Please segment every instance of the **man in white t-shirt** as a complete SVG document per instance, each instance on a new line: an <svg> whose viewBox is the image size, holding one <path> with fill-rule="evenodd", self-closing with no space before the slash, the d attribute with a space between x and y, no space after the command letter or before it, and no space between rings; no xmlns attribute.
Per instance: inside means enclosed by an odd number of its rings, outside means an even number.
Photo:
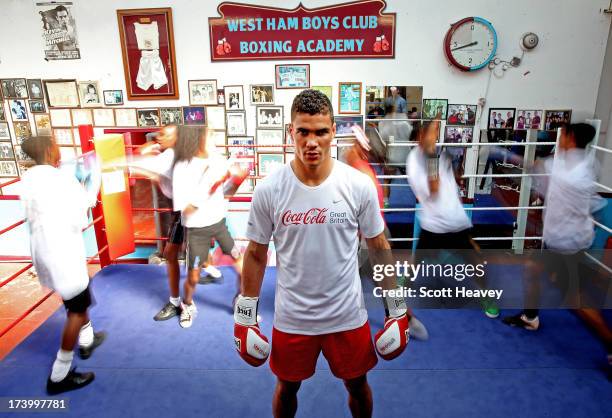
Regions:
<svg viewBox="0 0 612 418"><path fill-rule="evenodd" d="M464 251L466 250L479 250L471 237L472 224L466 213L459 196L459 188L456 182L452 167L452 156L445 150L438 152L436 148L436 143L439 136L439 128L440 122L431 121L419 138L419 146L415 147L408 156L406 163L406 170L411 188L422 208L417 214L421 229L417 245L417 260L422 259L423 252L442 250L464 250L459 254L466 257L471 264L480 264L477 251ZM491 302L483 299L482 304L486 315L491 318L499 317L499 309ZM479 287L484 288L484 279L475 279Z"/></svg>
<svg viewBox="0 0 612 418"><path fill-rule="evenodd" d="M367 372L376 365L377 359L372 341L358 270L357 255L359 230L366 239L371 250L389 250L389 245L384 236L384 222L380 212L376 189L368 176L332 158L330 151L336 129L331 102L323 93L308 89L296 96L292 104L290 133L295 144L295 160L279 169L258 184L253 197L246 236L250 241L245 254L242 291L235 306L235 342L240 356L251 365L258 366L264 363L269 353L268 340L261 334L256 320L257 306L267 260L268 243L273 236L276 248L277 266L274 327L270 366L277 379L273 408L275 416L294 416L297 409L297 395L301 382L314 374L318 356L322 351L334 375L343 380L349 394L349 407L354 416L372 416L372 394L366 378ZM408 337L408 321L404 298L388 297L385 301L388 316L384 329L376 335L376 350L385 359L394 358L404 350ZM396 289L395 276L382 281L383 289Z"/></svg>

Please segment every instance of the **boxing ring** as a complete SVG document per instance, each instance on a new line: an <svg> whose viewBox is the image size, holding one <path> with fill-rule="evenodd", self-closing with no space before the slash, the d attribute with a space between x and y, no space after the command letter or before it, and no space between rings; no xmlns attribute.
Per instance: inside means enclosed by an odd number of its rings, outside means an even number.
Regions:
<svg viewBox="0 0 612 418"><path fill-rule="evenodd" d="M168 297L164 266L133 266L111 257L105 232L106 222L100 205L89 214L91 221L84 230L95 230L97 251L87 259L89 264L99 264L101 269L93 283L99 306L93 309L94 322L111 332L106 351L103 347L86 366L95 368L104 392L96 392L96 383L72 395L74 404L71 413L92 413L90 405L98 405L110 415L119 414L137 401L140 409L134 416L158 415L163 412L200 413L201 399L216 399L214 405L206 401L206 416L270 416L269 396L260 397L260 386L273 388L274 380L266 366L254 370L242 363L230 345L224 353L200 354L195 358L181 346L169 359L167 349L155 349L164 341L186 341L195 347L210 347L212 341L221 346L231 343L231 306L227 296L233 292L233 280L226 280L223 285L205 287L207 302L203 304L203 315L194 324L195 332L188 333L169 321L160 325L151 319L161 300ZM576 404L587 405L578 415L605 416L606 405L606 389L593 365L598 359L598 344L573 316L565 312L550 312L547 318L552 325L541 330L538 346L531 337L516 341L516 332L497 323L483 321L480 312L431 310L420 314L426 323L436 324L433 339L425 343L412 343L407 353L392 362L380 362L369 378L375 390L375 403L378 415L384 410L401 416L408 409L413 417L469 413L473 416L514 416L514 405L490 392L488 397L498 400L496 409L484 402L467 405L436 402L443 387L449 399L471 399L492 379L492 385L502 387L507 382L526 385L520 396L524 408L535 413L566 414ZM527 215L529 211L543 211L544 205L530 206L531 180L539 175L525 172L506 176L477 172L479 150L494 146L523 146L525 156L530 159L536 146L555 146L558 142L536 142L535 133L527 133L527 142L497 143L479 142L476 134L472 144L439 144L439 146L466 148L466 168L463 177L467 183L469 205L464 208L472 215L513 211L516 225L511 236L475 236L477 241L509 241L516 253L523 251L525 242L541 243L541 235L527 234ZM46 373L49 353L39 347L54 339L45 328L59 329L62 319L57 311L48 321L48 325L37 330L7 358L0 370L0 392L5 396L43 388L39 374ZM323 363L319 363L312 384L305 384L300 399L302 416L338 416L344 393ZM484 178L496 179L503 176L520 180L518 204L511 206L476 206L476 182ZM273 312L274 266L267 270L262 293L262 330L270 336ZM0 340L51 296L53 292L48 290L43 297L0 331ZM30 259L23 258L13 261L21 267L0 282L0 290L33 267ZM420 208L407 206L383 208L384 215L410 216L417 223ZM248 213L249 196L233 196L228 215ZM378 179L395 181L387 186L403 192L409 190L405 175L378 174ZM154 235L133 237L135 244L160 244L168 238L157 231ZM482 331L463 346L454 342L470 331L472 321L478 321ZM150 207L130 207L131 213L148 213L156 217L170 208ZM510 341L515 345L514 352L498 358L487 351L506 346ZM236 381L241 381L241 399L258 399L254 404L237 402L231 388ZM0 228L0 237L25 225L22 219ZM391 242L414 243L418 238L414 230L412 235L392 237ZM370 315L373 330L382 325L381 312L375 310ZM411 398L407 405L405 388L419 388L421 399ZM81 141L84 156L91 151L91 138L84 134ZM557 384L557 394L541 393L545 384ZM595 228L608 234L612 233L609 226L594 220ZM132 183L149 181L148 177L126 174ZM593 144L592 152L612 153L610 149ZM0 188L15 186L19 178L0 184ZM612 269L598 258L592 260L611 273ZM391 147L415 147L415 143L394 143ZM166 390L178 384L180 388L181 396ZM130 313L127 318L112 312L125 312L127 302ZM597 183L599 189L611 192L612 187ZM32 382L24 386L8 384L18 381ZM509 363L517 363L522 370L508 368ZM229 268L221 267L225 276L232 276ZM390 380L403 383L401 392ZM137 145L125 145L127 155ZM589 350L597 354L585 358L584 352ZM132 353L132 346L143 352L138 355ZM584 384L578 388L574 385L577 378ZM564 352L558 354L558 344L563 344ZM251 175L246 179L257 180L262 176ZM573 392L571 401L562 393ZM562 333L557 335L559 324L564 324ZM194 407L183 400L194 399ZM236 241L245 241L244 236L236 236ZM125 375L136 379L124 382ZM252 145L254 150L267 147ZM348 145L337 143L338 149Z"/></svg>

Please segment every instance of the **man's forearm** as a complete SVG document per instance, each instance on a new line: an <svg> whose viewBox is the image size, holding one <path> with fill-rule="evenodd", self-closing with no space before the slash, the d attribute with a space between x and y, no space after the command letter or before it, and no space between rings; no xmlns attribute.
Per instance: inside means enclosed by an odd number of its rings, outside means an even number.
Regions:
<svg viewBox="0 0 612 418"><path fill-rule="evenodd" d="M258 297L260 293L267 262L267 251L264 255L250 244L245 252L242 275L241 293L243 296L254 297Z"/></svg>

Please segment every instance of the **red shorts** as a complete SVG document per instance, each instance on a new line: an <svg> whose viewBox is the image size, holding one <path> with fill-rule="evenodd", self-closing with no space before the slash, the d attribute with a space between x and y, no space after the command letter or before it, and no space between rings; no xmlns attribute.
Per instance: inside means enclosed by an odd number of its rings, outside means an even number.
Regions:
<svg viewBox="0 0 612 418"><path fill-rule="evenodd" d="M321 351L327 360L334 376L344 380L354 379L365 374L376 365L378 360L376 356L368 322L356 329L323 335L306 335L286 333L273 328L270 364L271 370L279 379L294 382L305 380L314 374L318 357Z"/></svg>

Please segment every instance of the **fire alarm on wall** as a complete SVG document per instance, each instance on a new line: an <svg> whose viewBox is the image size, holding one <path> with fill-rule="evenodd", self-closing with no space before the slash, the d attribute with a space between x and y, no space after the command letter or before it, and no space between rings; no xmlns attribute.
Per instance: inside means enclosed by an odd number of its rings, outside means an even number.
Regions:
<svg viewBox="0 0 612 418"><path fill-rule="evenodd" d="M520 45L523 50L531 50L535 48L538 44L539 40L538 36L535 33L529 32L522 35Z"/></svg>

